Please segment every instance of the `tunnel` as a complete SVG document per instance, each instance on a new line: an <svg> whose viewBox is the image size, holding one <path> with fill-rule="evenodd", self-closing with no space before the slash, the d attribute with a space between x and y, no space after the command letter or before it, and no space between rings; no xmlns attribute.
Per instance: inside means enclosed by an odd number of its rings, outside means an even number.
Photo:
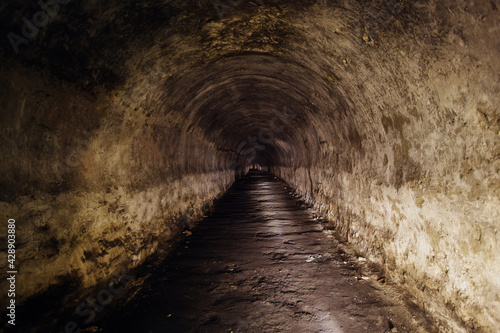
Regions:
<svg viewBox="0 0 500 333"><path fill-rule="evenodd" d="M24 332L40 332L29 315L20 315L24 306L39 315L49 311L53 320L60 309L75 310L79 298L101 288L117 274L126 274L162 253L168 257L184 239L199 229L230 190L261 178L290 193L317 216L339 244L382 272L386 280L409 296L416 312L425 314L437 332L497 332L500 325L500 175L500 18L498 1L348 0L192 0L134 1L6 0L0 6L2 41L0 69L1 132L1 270L2 312L5 332L21 332L7 322L12 300L18 310L17 325ZM8 296L12 275L15 279L15 296Z"/></svg>

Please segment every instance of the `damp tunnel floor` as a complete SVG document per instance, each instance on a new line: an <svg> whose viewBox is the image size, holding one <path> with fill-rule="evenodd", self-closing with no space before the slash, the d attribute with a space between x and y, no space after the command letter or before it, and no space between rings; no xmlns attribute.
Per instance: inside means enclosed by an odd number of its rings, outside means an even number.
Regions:
<svg viewBox="0 0 500 333"><path fill-rule="evenodd" d="M103 332L428 332L433 330L424 313L411 305L406 296L380 278L381 273L363 266L365 262L345 252L330 230L325 229L306 205L295 197L289 187L272 175L258 171L252 171L233 186L217 203L213 214L203 220L167 257L155 262L150 260L132 271L134 279L111 303L99 308L95 318L84 316L77 318L82 331ZM91 318L88 324L80 322Z"/></svg>

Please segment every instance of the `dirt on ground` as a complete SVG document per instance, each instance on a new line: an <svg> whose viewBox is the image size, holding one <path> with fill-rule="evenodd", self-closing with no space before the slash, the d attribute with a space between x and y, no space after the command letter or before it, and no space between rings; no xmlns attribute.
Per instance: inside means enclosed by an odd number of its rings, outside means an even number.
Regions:
<svg viewBox="0 0 500 333"><path fill-rule="evenodd" d="M382 272L371 266L362 258L345 253L346 245L340 243L305 204L293 196L291 190L282 182L269 174L253 172L229 190L217 204L214 213L201 222L194 230L185 232L185 240L165 259L150 261L134 271L135 280L115 302L105 307L94 322L88 324L83 331L111 332L357 332L431 332L435 330L423 311L412 305L407 295L386 281Z"/></svg>

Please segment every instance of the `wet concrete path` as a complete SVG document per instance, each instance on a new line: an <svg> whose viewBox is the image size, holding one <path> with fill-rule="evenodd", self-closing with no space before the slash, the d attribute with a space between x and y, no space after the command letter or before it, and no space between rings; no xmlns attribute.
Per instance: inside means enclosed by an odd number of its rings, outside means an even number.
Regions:
<svg viewBox="0 0 500 333"><path fill-rule="evenodd" d="M364 280L356 264L350 261L339 251L338 244L311 215L311 211L300 205L279 180L268 174L253 172L232 188L217 205L214 214L202 221L192 234L168 259L150 269L149 277L139 280L141 284L129 301L123 300L105 311L94 325L105 332L317 332L426 332L420 313L413 313L396 294L374 278Z"/></svg>

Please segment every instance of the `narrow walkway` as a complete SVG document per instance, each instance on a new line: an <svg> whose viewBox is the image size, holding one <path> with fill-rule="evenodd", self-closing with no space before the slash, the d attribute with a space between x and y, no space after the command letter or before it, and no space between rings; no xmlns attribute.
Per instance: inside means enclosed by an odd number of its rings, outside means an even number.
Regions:
<svg viewBox="0 0 500 333"><path fill-rule="evenodd" d="M320 224L312 219L310 211L299 205L279 181L269 174L254 172L230 190L217 206L215 213L201 223L183 245L167 261L156 267L150 267L153 271L129 303L109 309L99 317L97 326L107 332L293 332L423 332L427 330L415 326L420 317L410 314L403 301L390 301L384 286L373 279L365 280L356 275L356 265L340 256L335 240L330 239Z"/></svg>

